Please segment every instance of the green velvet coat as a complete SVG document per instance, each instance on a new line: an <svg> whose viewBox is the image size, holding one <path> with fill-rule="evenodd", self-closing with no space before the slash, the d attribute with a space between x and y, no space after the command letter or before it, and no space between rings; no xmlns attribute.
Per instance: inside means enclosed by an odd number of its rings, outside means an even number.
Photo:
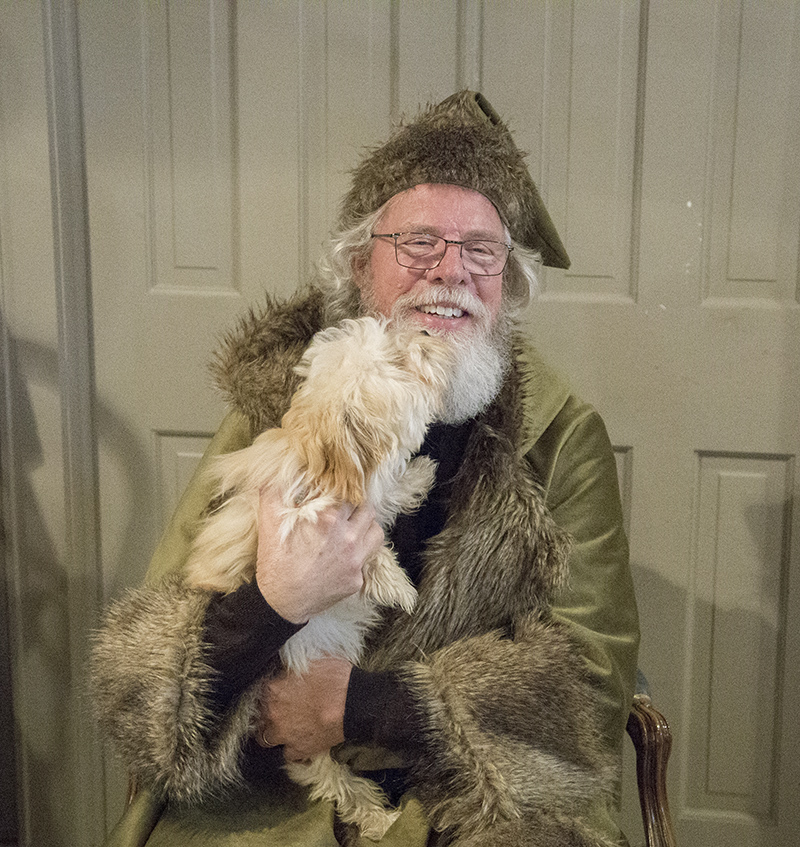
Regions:
<svg viewBox="0 0 800 847"><path fill-rule="evenodd" d="M366 669L394 668L402 674L424 719L426 752L409 764L414 787L402 801L403 814L380 843L392 847L424 847L432 825L461 847L625 844L615 823L622 738L633 692L638 642L638 625L613 454L602 420L592 408L581 402L522 339L514 340L514 365L496 402L480 418L467 447L445 529L429 544L415 615L389 614L370 641ZM204 470L214 456L246 446L261 429L278 424L297 383L292 368L325 317L319 296L313 293L249 316L228 339L215 368L233 406L211 443L154 555L145 585L109 608L93 657L94 690L100 721L143 787L108 840L108 845L216 845L302 847L334 845L332 809L323 803L307 804L304 791L277 774L267 790L243 786L238 775L238 754L253 719L254 692L246 692L234 710L208 731L209 713L205 705L201 634L208 594L183 588L178 579L195 527L211 496ZM390 753L345 746L338 754L358 768L390 763Z"/></svg>

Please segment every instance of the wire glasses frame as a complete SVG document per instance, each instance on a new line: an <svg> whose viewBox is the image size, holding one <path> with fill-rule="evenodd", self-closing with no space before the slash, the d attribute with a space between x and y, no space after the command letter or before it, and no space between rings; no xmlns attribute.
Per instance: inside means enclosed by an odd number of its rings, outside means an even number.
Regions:
<svg viewBox="0 0 800 847"><path fill-rule="evenodd" d="M429 270L437 267L443 259L449 245L458 245L461 260L468 273L485 276L501 275L514 248L502 242L482 239L478 240L473 239L465 241L450 240L427 233L399 232L397 233L373 233L370 238L392 238L394 242L396 260L399 265L412 269Z"/></svg>

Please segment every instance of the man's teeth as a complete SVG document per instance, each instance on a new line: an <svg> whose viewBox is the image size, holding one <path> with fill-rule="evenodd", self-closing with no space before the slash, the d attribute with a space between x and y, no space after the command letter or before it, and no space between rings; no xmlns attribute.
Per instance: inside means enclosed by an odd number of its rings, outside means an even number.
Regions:
<svg viewBox="0 0 800 847"><path fill-rule="evenodd" d="M419 307L419 310L425 313L450 318L454 317L458 318L463 316L463 311L457 308L453 307L437 305L424 305Z"/></svg>

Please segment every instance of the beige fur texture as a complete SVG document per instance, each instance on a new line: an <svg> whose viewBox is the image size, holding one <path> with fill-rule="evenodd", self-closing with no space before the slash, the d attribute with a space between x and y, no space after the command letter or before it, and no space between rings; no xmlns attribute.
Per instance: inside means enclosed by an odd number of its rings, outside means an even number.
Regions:
<svg viewBox="0 0 800 847"><path fill-rule="evenodd" d="M416 330L398 330L383 321L367 317L348 320L317 334L296 369L303 379L280 426L262 433L250 447L221 458L214 469L220 506L206 518L195 540L185 570L188 587L228 593L255 577L259 491L269 485L282 493L281 537L285 538L303 522L314 522L325 507L343 502L371 505L384 529L389 528L398 514L413 511L425 497L434 477L433 463L425 457L414 458L441 403L451 361L446 343ZM378 621L378 606L395 606L410 614L415 604L417 593L389 547L384 545L364 567L364 590L315 616L281 648L284 666L302 674L316 658L337 654L356 664L361 657L366 631ZM385 808L382 794L374 783L356 776L325 754L309 764L292 763L286 767L293 780L312 787L312 797L332 800L342 820L356 823L364 836L379 839L399 813Z"/></svg>

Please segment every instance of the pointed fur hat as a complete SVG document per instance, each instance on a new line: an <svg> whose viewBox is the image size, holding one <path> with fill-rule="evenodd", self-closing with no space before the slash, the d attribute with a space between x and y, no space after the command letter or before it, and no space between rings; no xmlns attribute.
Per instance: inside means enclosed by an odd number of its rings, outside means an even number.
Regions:
<svg viewBox="0 0 800 847"><path fill-rule="evenodd" d="M425 110L414 122L401 126L384 145L372 151L355 170L351 189L344 198L339 222L342 228L348 228L379 208L394 195L422 183L454 184L478 191L492 201L515 241L541 253L544 265L568 269L570 260L525 164L524 155L516 146L509 130L489 103L480 93L464 90Z"/></svg>

